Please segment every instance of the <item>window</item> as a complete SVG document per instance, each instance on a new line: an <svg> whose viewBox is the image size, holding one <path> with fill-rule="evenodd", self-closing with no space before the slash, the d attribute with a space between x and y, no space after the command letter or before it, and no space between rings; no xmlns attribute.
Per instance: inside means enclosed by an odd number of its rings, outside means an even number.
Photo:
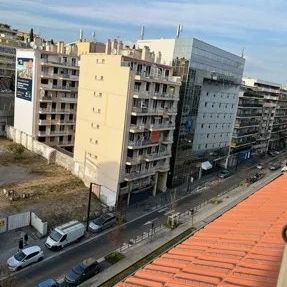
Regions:
<svg viewBox="0 0 287 287"><path fill-rule="evenodd" d="M72 135L68 135L68 141L71 141L72 139Z"/></svg>
<svg viewBox="0 0 287 287"><path fill-rule="evenodd" d="M69 120L73 120L73 114L69 114Z"/></svg>
<svg viewBox="0 0 287 287"><path fill-rule="evenodd" d="M44 78L41 78L41 84L48 84L48 79Z"/></svg>
<svg viewBox="0 0 287 287"><path fill-rule="evenodd" d="M201 128L204 128L204 124L201 124Z"/></svg>
<svg viewBox="0 0 287 287"><path fill-rule="evenodd" d="M55 114L52 114L51 117L52 120L55 120L56 116Z"/></svg>
<svg viewBox="0 0 287 287"><path fill-rule="evenodd" d="M205 102L205 106L206 108L208 103L206 102Z"/></svg>
<svg viewBox="0 0 287 287"><path fill-rule="evenodd" d="M65 103L61 103L61 109L64 110L65 108Z"/></svg>
<svg viewBox="0 0 287 287"><path fill-rule="evenodd" d="M206 95L207 96L210 94L207 92Z"/></svg>
<svg viewBox="0 0 287 287"><path fill-rule="evenodd" d="M209 147L208 146L208 144L205 144L205 148Z"/></svg>
<svg viewBox="0 0 287 287"><path fill-rule="evenodd" d="M56 109L56 103L52 103L52 109Z"/></svg>
<svg viewBox="0 0 287 287"><path fill-rule="evenodd" d="M207 138L209 138L210 134L208 132L207 134Z"/></svg>

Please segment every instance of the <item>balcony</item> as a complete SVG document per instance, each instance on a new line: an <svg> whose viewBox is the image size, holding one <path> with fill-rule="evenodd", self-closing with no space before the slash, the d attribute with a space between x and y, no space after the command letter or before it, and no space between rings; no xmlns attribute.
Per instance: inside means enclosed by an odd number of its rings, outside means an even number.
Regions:
<svg viewBox="0 0 287 287"><path fill-rule="evenodd" d="M38 131L38 136L48 136L46 137L53 136L58 136L73 135L75 132L73 130L63 131L51 131L45 130L47 131Z"/></svg>
<svg viewBox="0 0 287 287"><path fill-rule="evenodd" d="M126 181L131 181L147 177L155 174L156 170L154 168L150 168L150 169L138 171L134 171L125 174L124 179Z"/></svg>
<svg viewBox="0 0 287 287"><path fill-rule="evenodd" d="M133 107L132 110L132 115L138 116L151 115L157 115L162 116L166 114L167 115L176 115L177 113L177 109L175 108L155 108L139 107Z"/></svg>
<svg viewBox="0 0 287 287"><path fill-rule="evenodd" d="M71 114L77 112L73 109L60 109L44 108L40 108L39 111L39 113L44 114Z"/></svg>
<svg viewBox="0 0 287 287"><path fill-rule="evenodd" d="M151 96L149 92L136 89L135 89L133 93L133 98L140 99L149 99Z"/></svg>
<svg viewBox="0 0 287 287"><path fill-rule="evenodd" d="M243 122L235 123L234 128L239 129L247 128L252 127L259 127L259 123L255 121L251 122Z"/></svg>
<svg viewBox="0 0 287 287"><path fill-rule="evenodd" d="M165 164L161 166L156 169L160 172L166 172L170 170L170 168L169 164Z"/></svg>
<svg viewBox="0 0 287 287"><path fill-rule="evenodd" d="M127 157L126 161L126 165L137 165L142 163L143 161L143 156L141 155L142 156Z"/></svg>
<svg viewBox="0 0 287 287"><path fill-rule="evenodd" d="M79 80L79 76L75 75L67 74L60 74L49 72L41 72L41 78L47 78L67 80L73 81L77 81Z"/></svg>
<svg viewBox="0 0 287 287"><path fill-rule="evenodd" d="M132 133L144 132L148 127L146 126L148 125L142 124L131 124L130 127L129 131Z"/></svg>
<svg viewBox="0 0 287 287"><path fill-rule="evenodd" d="M68 68L75 69L79 70L79 66L77 66L73 63L66 62L62 61L57 61L59 62L49 60L47 59L42 58L41 61L41 65L48 66L59 67L63 67Z"/></svg>
<svg viewBox="0 0 287 287"><path fill-rule="evenodd" d="M51 124L56 125L74 125L76 124L75 121L69 120L59 120L53 119L55 120L39 120L38 124L41 125L53 125Z"/></svg>
<svg viewBox="0 0 287 287"><path fill-rule="evenodd" d="M181 78L179 77L173 76L155 75L148 74L150 75L148 75L144 73L138 72L136 72L135 79L141 81L141 80L155 82L165 83L175 85L181 85Z"/></svg>
<svg viewBox="0 0 287 287"><path fill-rule="evenodd" d="M173 138L171 137L164 137L162 140L162 144L172 144L173 142Z"/></svg>
<svg viewBox="0 0 287 287"><path fill-rule="evenodd" d="M264 103L263 107L266 108L274 108L278 105L275 103Z"/></svg>
<svg viewBox="0 0 287 287"><path fill-rule="evenodd" d="M155 92L152 97L152 99L157 100L170 100L177 101L179 100L179 96L177 94L177 96L173 94L169 93L157 93Z"/></svg>
<svg viewBox="0 0 287 287"><path fill-rule="evenodd" d="M53 85L45 84L41 84L41 87L40 88L44 90L58 91L69 92L77 92L78 90L78 88L76 87L71 87L60 85Z"/></svg>
<svg viewBox="0 0 287 287"><path fill-rule="evenodd" d="M159 143L154 143L149 140L143 140L139 141L130 141L128 144L128 149L136 149L145 148L155 146L159 145L157 144Z"/></svg>
<svg viewBox="0 0 287 287"><path fill-rule="evenodd" d="M175 124L173 123L163 123L161 124L150 124L149 128L147 128L151 131L156 131L167 130L171 130L175 129Z"/></svg>
<svg viewBox="0 0 287 287"><path fill-rule="evenodd" d="M235 133L234 131L232 137L235 138L241 138L249 136L255 136L259 133L258 132L253 130L253 131L236 132Z"/></svg>
<svg viewBox="0 0 287 287"><path fill-rule="evenodd" d="M148 154L144 156L145 160L145 161L149 162L157 160L164 159L168 157L171 157L171 153L166 151L166 152L155 153L153 154Z"/></svg>

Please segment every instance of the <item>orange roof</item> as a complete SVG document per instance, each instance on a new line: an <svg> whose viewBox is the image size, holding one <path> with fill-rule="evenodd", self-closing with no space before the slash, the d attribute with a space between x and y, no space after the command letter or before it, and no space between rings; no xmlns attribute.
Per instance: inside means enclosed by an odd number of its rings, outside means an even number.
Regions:
<svg viewBox="0 0 287 287"><path fill-rule="evenodd" d="M282 227L287 223L287 174L281 176L251 196L180 244L175 247L129 277L124 282L118 283L118 287L202 287L275 287L278 276L285 243L281 236Z"/></svg>

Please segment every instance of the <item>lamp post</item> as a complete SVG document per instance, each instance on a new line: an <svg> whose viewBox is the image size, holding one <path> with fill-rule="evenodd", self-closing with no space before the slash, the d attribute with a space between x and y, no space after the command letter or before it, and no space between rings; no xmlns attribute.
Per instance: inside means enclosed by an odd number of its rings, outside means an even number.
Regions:
<svg viewBox="0 0 287 287"><path fill-rule="evenodd" d="M88 201L87 214L86 227L86 231L88 231L89 225L90 214L91 202L92 189L93 185L97 185L96 184L91 182L90 184L89 193Z"/></svg>

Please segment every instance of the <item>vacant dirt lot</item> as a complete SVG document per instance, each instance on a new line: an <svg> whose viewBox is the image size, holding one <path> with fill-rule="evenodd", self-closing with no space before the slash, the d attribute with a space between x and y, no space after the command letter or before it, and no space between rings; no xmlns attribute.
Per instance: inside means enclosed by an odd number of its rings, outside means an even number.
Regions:
<svg viewBox="0 0 287 287"><path fill-rule="evenodd" d="M11 142L0 137L0 215L9 215L28 210L33 211L41 218L49 223L49 227L73 219L83 220L86 215L88 196L88 188L76 177L62 167L52 164L48 165L46 160L26 150L22 155L16 157L14 153L7 151ZM96 199L92 199L92 213L101 208L100 204ZM10 194L8 195L4 194L3 188Z"/></svg>

